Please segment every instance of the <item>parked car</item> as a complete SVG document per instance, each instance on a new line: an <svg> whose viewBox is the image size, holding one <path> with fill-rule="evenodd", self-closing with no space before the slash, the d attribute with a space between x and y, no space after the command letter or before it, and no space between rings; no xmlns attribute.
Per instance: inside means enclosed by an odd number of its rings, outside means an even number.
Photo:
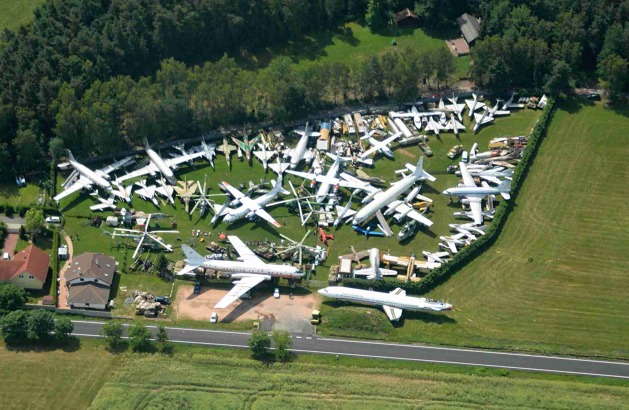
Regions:
<svg viewBox="0 0 629 410"><path fill-rule="evenodd" d="M195 283L194 288L193 294L199 294L201 289L201 282L197 280Z"/></svg>
<svg viewBox="0 0 629 410"><path fill-rule="evenodd" d="M218 316L216 312L213 312L211 315L210 319L210 323L217 323L218 319Z"/></svg>
<svg viewBox="0 0 629 410"><path fill-rule="evenodd" d="M163 305L170 305L171 303L171 299L165 296L159 296L155 298L155 301Z"/></svg>
<svg viewBox="0 0 629 410"><path fill-rule="evenodd" d="M279 288L275 288L273 295L273 296L275 299L279 299L280 297L280 293Z"/></svg>
<svg viewBox="0 0 629 410"><path fill-rule="evenodd" d="M46 217L45 220L48 223L61 223L61 218L58 216L48 216L50 217Z"/></svg>

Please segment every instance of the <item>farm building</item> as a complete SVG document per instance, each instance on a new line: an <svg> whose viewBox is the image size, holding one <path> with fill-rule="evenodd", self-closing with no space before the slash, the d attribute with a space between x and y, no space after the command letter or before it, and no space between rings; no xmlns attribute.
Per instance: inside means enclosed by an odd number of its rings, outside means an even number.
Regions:
<svg viewBox="0 0 629 410"><path fill-rule="evenodd" d="M8 282L25 289L40 290L42 289L47 278L48 274L50 259L49 255L34 245L30 245L25 249L15 254L13 259L0 261L0 280L4 282Z"/></svg>
<svg viewBox="0 0 629 410"><path fill-rule="evenodd" d="M113 279L117 269L117 262L112 257L102 254L88 252L73 258L70 263L70 267L65 275L66 285L68 292L68 303L71 308L87 308L104 310L108 304Z"/></svg>
<svg viewBox="0 0 629 410"><path fill-rule="evenodd" d="M480 20L477 18L467 13L465 13L456 19L465 40L469 46L473 45L474 41L480 36Z"/></svg>

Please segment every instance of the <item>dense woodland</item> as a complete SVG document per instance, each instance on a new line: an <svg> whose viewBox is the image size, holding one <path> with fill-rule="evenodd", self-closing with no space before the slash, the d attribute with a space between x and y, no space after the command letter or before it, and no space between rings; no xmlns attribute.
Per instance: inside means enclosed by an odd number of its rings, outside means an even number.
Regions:
<svg viewBox="0 0 629 410"><path fill-rule="evenodd" d="M583 0L535 1L483 0L479 1L431 0L418 2L399 0L244 0L236 1L214 0L52 0L35 10L33 22L15 32L5 31L0 42L0 176L10 180L16 172L45 170L49 162L40 158L57 159L68 146L81 155L110 154L137 143L145 137L152 141L200 135L219 126L250 121L285 121L311 110L349 101L371 101L382 98L409 99L417 95L420 82L428 80L437 86L448 82L455 70L451 54L445 49L429 52L407 49L391 50L352 64L318 63L296 70L288 58L275 58L266 69L254 71L242 69L231 56L245 54L316 31L335 28L347 21L362 20L374 31L390 31L394 12L408 6L416 12L422 26L429 29L456 28L454 18L465 10L482 18L482 36L472 50L474 60L471 75L478 85L495 89L516 88L553 92L597 77L613 96L626 90L629 49L629 2Z"/></svg>

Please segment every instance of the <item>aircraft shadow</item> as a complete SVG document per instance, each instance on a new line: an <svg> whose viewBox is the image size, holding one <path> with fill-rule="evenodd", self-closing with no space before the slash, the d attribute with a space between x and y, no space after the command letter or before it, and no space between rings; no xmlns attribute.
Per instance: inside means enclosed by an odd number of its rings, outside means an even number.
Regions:
<svg viewBox="0 0 629 410"><path fill-rule="evenodd" d="M238 318L242 315L254 308L261 303L268 299L274 297L270 294L266 293L255 296L248 300L244 300L233 310L226 316L220 321L223 323L230 323Z"/></svg>

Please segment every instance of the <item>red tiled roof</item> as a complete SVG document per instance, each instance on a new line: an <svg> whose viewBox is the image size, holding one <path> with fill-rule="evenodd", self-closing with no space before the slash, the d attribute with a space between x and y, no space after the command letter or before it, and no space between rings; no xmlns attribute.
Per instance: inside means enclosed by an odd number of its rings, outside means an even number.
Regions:
<svg viewBox="0 0 629 410"><path fill-rule="evenodd" d="M41 281L42 283L46 281L50 260L50 256L32 244L25 249L17 253L11 261L0 261L0 280L7 282L23 272L27 272Z"/></svg>

